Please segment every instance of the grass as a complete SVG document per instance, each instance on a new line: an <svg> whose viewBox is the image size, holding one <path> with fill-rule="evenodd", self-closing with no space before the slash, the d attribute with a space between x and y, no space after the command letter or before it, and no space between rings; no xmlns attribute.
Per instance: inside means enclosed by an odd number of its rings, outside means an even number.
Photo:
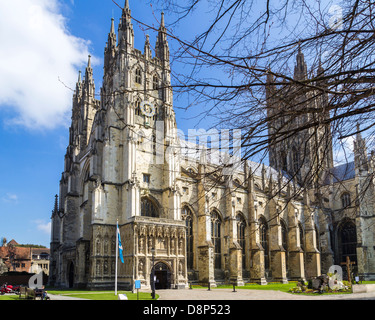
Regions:
<svg viewBox="0 0 375 320"><path fill-rule="evenodd" d="M0 301L7 300L20 300L18 295L12 295L6 294L4 295L0 295Z"/></svg>
<svg viewBox="0 0 375 320"><path fill-rule="evenodd" d="M56 295L60 295L73 297L86 299L93 300L118 300L118 296L112 291L100 291L78 290L58 290L48 289L48 293ZM137 293L133 293L130 291L118 291L117 294L126 294L128 300L137 300ZM151 297L151 293L147 292L139 292L139 300L153 300ZM156 299L160 298L156 293Z"/></svg>
<svg viewBox="0 0 375 320"><path fill-rule="evenodd" d="M69 290L61 290L47 289L48 294L68 296L92 300L118 300L118 296L112 291L103 291ZM6 294L4 295L0 295L0 301L5 300L26 300L24 299L20 299L18 295L12 295ZM118 294L126 294L128 300L137 300L137 293L133 293L130 291L118 291ZM151 297L151 293L147 292L139 292L139 300L153 300ZM156 300L159 298L159 295L155 294Z"/></svg>
<svg viewBox="0 0 375 320"><path fill-rule="evenodd" d="M252 283L247 283L243 286L236 286L235 289L261 290L271 290L278 291L287 292L292 288L296 286L297 282L292 281L294 282L289 282L288 284L276 283L268 283L267 285L263 285ZM217 287L213 287L210 289L233 289L233 285L219 285ZM192 288L207 288L207 286L205 286L193 285Z"/></svg>
<svg viewBox="0 0 375 320"><path fill-rule="evenodd" d="M297 286L297 281L291 281L287 284L277 283L268 283L267 285L263 285L252 283L247 283L243 286L236 286L235 289L260 290L271 290L284 292L288 293L292 295L298 294L299 295L309 295L314 296L319 295L323 295L346 294L350 294L353 292L336 291L338 292L326 292L321 294L319 293L307 292L309 293L293 293L289 291L291 289ZM233 289L233 285L217 285L219 286L210 289ZM204 289L208 287L206 286L193 285L192 288L199 288ZM363 281L362 284L375 284L375 281Z"/></svg>

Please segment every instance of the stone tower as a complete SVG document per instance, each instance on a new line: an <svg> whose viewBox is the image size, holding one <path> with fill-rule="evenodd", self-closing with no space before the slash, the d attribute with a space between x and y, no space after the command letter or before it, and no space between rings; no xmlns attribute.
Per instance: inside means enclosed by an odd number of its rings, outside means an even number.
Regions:
<svg viewBox="0 0 375 320"><path fill-rule="evenodd" d="M280 88L272 74L268 75L266 88L268 127L270 137L269 150L269 156L270 166L287 174L302 185L314 187L320 184L326 170L333 167L332 143L330 125L324 121L329 118L328 107L328 96L325 91L325 82L314 81L314 85L320 90L312 90L300 84L308 81L307 66L300 47L296 59L293 82ZM318 77L324 75L324 70L319 66ZM310 109L310 112L304 111Z"/></svg>
<svg viewBox="0 0 375 320"><path fill-rule="evenodd" d="M375 239L374 235L375 231L374 182L374 167L375 163L374 153L368 154L365 140L361 135L359 126L358 124L356 139L354 142L355 170L356 194L356 200L358 206L355 218L357 245L356 243L356 251L357 255L356 260L358 274L365 279L373 279L375 274L375 246L374 248Z"/></svg>
<svg viewBox="0 0 375 320"><path fill-rule="evenodd" d="M73 100L72 122L63 175L60 184L60 202L54 209L51 247L53 269L52 284L77 287L102 288L112 288L114 283L116 222L120 225L125 263L119 265L118 288L132 288L135 279L140 279L146 287L151 285L150 275L153 268L163 276L168 287L184 287L187 283L185 252L185 227L181 217L179 188L176 181L179 176L179 165L175 146L177 145L176 126L170 78L169 48L163 14L162 14L153 57L149 37L145 39L144 52L134 48L134 33L129 5L126 0L116 35L114 19L112 19L104 54L104 77L99 100L95 99L95 89L90 57L83 81L79 76Z"/></svg>

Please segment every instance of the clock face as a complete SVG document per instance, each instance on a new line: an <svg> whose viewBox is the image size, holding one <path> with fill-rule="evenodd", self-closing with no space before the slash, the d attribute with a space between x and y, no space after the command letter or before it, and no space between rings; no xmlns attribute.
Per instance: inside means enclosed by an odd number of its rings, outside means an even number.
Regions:
<svg viewBox="0 0 375 320"><path fill-rule="evenodd" d="M142 113L147 117L153 117L155 114L155 109L154 105L150 102L146 101L143 101L140 106Z"/></svg>

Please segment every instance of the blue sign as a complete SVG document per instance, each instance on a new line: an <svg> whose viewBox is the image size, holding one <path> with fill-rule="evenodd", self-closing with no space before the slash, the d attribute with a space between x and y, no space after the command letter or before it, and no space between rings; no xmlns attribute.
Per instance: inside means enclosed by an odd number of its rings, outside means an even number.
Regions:
<svg viewBox="0 0 375 320"><path fill-rule="evenodd" d="M140 280L136 280L135 283L135 289L140 289L141 287L141 281Z"/></svg>

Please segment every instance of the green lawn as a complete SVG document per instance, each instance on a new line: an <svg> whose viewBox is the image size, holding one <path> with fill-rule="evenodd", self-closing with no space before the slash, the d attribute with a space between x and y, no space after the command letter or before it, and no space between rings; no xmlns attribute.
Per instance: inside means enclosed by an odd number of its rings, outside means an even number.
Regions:
<svg viewBox="0 0 375 320"><path fill-rule="evenodd" d="M118 296L115 295L114 291L103 291L69 290L59 290L47 289L47 292L51 294L68 296L93 300L118 300ZM128 300L137 300L137 293L133 293L130 291L118 291L117 294L126 294ZM139 292L139 300L152 300L151 293L147 292ZM156 293L156 299L160 298Z"/></svg>
<svg viewBox="0 0 375 320"><path fill-rule="evenodd" d="M267 285L263 285L252 283L247 283L243 286L236 286L235 289L240 289L261 290L273 290L278 291L287 292L292 288L296 286L297 282L292 281L294 282L289 282L288 284L274 283L268 283ZM233 285L219 285L216 287L210 288L214 290L221 289L233 289ZM193 285L192 288L207 288L209 287L205 286Z"/></svg>
<svg viewBox="0 0 375 320"><path fill-rule="evenodd" d="M6 294L4 295L0 295L0 301L5 300L20 300L18 295L10 295Z"/></svg>
<svg viewBox="0 0 375 320"><path fill-rule="evenodd" d="M60 290L46 289L49 294L69 296L74 297L87 299L92 300L118 300L118 296L115 295L114 291L100 291L72 290ZM4 295L0 295L0 301L5 300L23 300L25 299L20 299L18 295L10 295L6 294ZM133 293L129 291L118 291L118 294L126 294L129 300L137 300L137 293ZM145 292L139 292L139 300L151 300L151 293ZM157 300L160 296L155 294Z"/></svg>
<svg viewBox="0 0 375 320"><path fill-rule="evenodd" d="M297 286L297 282L293 281L292 281L287 284L275 283L269 283L266 285L262 285L250 283L247 283L243 286L236 286L235 289L238 290L244 289L251 290L271 290L284 292L292 294L311 295L322 295L318 293L293 293L289 292L289 290ZM233 285L219 285L210 289L214 290L221 289L225 288L228 289L233 289ZM351 294L351 292L347 292L340 291L336 292L331 292L323 293L324 295L341 294ZM208 288L207 286L203 287L204 286L194 285L193 284L192 288L199 288L203 289L204 288ZM374 284L375 282L375 281L363 281L362 284Z"/></svg>

